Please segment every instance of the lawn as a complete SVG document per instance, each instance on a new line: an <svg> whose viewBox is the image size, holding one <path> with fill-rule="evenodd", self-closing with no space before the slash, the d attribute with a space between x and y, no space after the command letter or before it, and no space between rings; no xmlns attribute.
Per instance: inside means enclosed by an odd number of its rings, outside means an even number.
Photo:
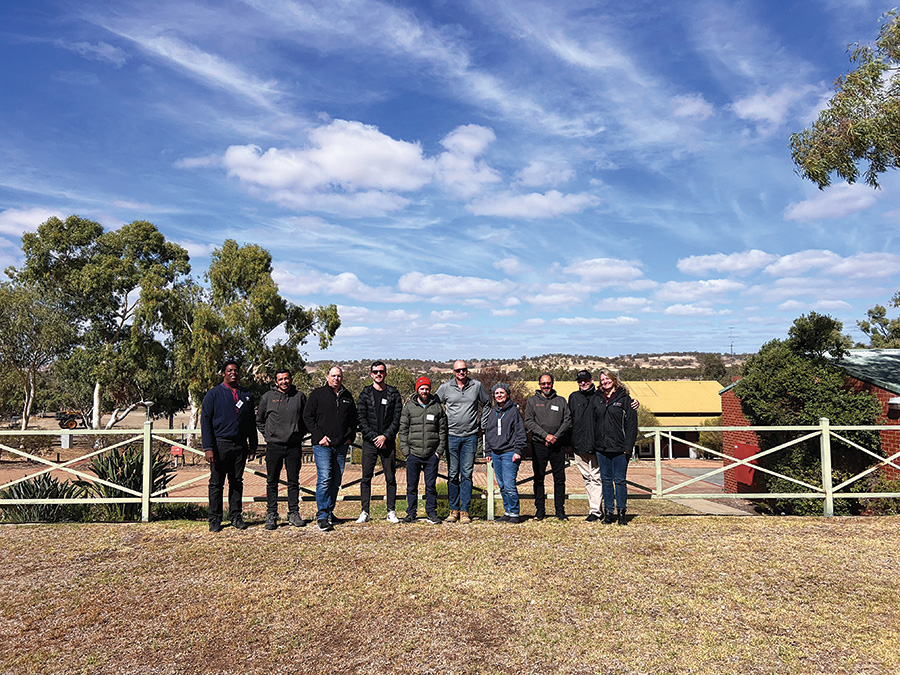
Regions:
<svg viewBox="0 0 900 675"><path fill-rule="evenodd" d="M480 522L469 525L389 524L382 520L364 525L343 524L330 534L309 527L265 531L258 519L249 530L209 534L203 522L176 521L139 524L0 525L0 673L385 673L389 672L494 673L900 673L900 518L786 518L641 515L625 527L599 525L581 520L530 522L517 526Z"/></svg>

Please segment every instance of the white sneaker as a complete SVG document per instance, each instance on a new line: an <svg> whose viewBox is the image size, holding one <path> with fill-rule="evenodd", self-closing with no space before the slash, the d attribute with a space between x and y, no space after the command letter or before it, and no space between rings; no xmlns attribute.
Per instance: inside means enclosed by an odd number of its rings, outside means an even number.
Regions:
<svg viewBox="0 0 900 675"><path fill-rule="evenodd" d="M397 524L400 522L400 521L395 512L395 511L391 510L393 511L388 511L387 515L387 519L390 523Z"/></svg>
<svg viewBox="0 0 900 675"><path fill-rule="evenodd" d="M362 511L360 515L356 521L359 524L364 523L369 521L369 516L368 512L364 511Z"/></svg>

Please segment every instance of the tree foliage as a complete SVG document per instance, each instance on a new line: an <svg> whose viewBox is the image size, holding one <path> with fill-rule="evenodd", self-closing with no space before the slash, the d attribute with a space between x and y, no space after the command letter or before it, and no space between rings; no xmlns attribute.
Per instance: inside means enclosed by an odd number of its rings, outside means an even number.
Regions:
<svg viewBox="0 0 900 675"><path fill-rule="evenodd" d="M900 165L900 79L898 72L900 61L900 18L892 11L883 17L878 37L873 46L856 44L851 53L851 61L856 64L855 69L836 80L834 95L812 126L791 136L791 152L798 174L824 189L830 184L833 174L852 184L860 178L860 163L864 166L863 181L877 189L879 175Z"/></svg>
<svg viewBox="0 0 900 675"><path fill-rule="evenodd" d="M880 304L866 311L868 319L857 322L858 327L870 340L869 346L873 348L900 348L900 317L888 318L886 308ZM890 305L895 308L900 307L900 291L890 299Z"/></svg>

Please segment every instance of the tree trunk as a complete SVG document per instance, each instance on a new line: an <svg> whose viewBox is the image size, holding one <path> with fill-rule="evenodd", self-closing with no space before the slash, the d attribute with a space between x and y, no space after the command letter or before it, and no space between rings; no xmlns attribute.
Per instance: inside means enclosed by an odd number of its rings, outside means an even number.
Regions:
<svg viewBox="0 0 900 675"><path fill-rule="evenodd" d="M34 395L34 382L33 377L29 376L28 381L24 388L24 402L20 430L25 431L28 427L29 421Z"/></svg>
<svg viewBox="0 0 900 675"><path fill-rule="evenodd" d="M139 401L128 405L125 409L117 408L115 409L105 427L105 429L110 429L129 414L134 408L141 406L145 406L149 403L145 401Z"/></svg>
<svg viewBox="0 0 900 675"><path fill-rule="evenodd" d="M101 428L101 385L99 381L95 382L93 397L93 408L92 413L91 428L96 430Z"/></svg>
<svg viewBox="0 0 900 675"><path fill-rule="evenodd" d="M197 428L200 411L200 403L193 393L189 393L190 408L190 412L188 425L188 429L192 430ZM188 444L192 447L199 447L201 444L197 442L196 436L190 435Z"/></svg>

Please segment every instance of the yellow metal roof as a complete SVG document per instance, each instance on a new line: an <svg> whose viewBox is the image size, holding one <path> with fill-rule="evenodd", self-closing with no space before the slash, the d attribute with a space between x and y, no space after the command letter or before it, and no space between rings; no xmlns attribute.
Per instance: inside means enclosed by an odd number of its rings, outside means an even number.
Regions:
<svg viewBox="0 0 900 675"><path fill-rule="evenodd" d="M683 426L698 426L703 420L721 415L721 400L719 395L722 385L715 381L637 381L624 383L632 397L640 401L641 405L655 414L662 425ZM557 393L566 398L577 389L577 383L570 381L559 381L554 384ZM537 382L526 382L532 392L538 389Z"/></svg>

